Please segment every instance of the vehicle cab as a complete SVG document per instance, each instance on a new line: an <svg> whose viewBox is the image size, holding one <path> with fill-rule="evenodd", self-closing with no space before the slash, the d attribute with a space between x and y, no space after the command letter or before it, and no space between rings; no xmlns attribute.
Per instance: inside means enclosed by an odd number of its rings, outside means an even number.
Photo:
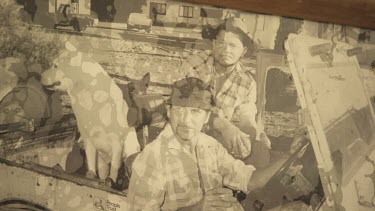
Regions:
<svg viewBox="0 0 375 211"><path fill-rule="evenodd" d="M285 43L285 52L262 51L257 54L258 121L272 141L273 151L281 151L273 157L288 156L288 160L284 165L272 178L264 188L252 192L245 203L245 210L373 210L375 192L374 188L375 156L374 150L375 144L375 124L372 87L375 81L371 67L372 58L367 58L372 47L353 46L343 43L295 34L290 34ZM268 130L269 124L278 125L279 130L274 131ZM291 137L283 137L277 134L280 129ZM289 128L284 128L282 122L288 122L293 123L294 118L295 124L289 124ZM283 146L288 138L291 144L282 150ZM287 172L297 169L296 173L292 175ZM274 114L272 118L268 117L270 113Z"/></svg>
<svg viewBox="0 0 375 211"><path fill-rule="evenodd" d="M147 14L137 13L131 13L129 16L129 18L127 24L127 30L135 30L133 29L140 30L144 30L149 33L151 32L152 22L152 21L148 16Z"/></svg>

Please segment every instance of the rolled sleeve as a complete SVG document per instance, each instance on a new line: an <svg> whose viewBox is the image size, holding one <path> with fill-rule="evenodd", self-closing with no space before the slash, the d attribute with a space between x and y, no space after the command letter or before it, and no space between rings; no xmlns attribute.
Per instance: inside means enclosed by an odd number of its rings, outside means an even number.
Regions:
<svg viewBox="0 0 375 211"><path fill-rule="evenodd" d="M236 106L235 113L239 122L239 126L240 130L250 135L255 137L257 132L256 113L257 115L256 98L256 83L252 83L249 93L246 97L242 104L237 107Z"/></svg>
<svg viewBox="0 0 375 211"><path fill-rule="evenodd" d="M220 145L217 145L217 151L219 159L219 170L221 174L223 177L223 184L228 187L235 190L240 190L246 193L248 192L247 186L252 175L252 173L257 169L251 165L245 165L243 161L234 158L229 154L225 148Z"/></svg>
<svg viewBox="0 0 375 211"><path fill-rule="evenodd" d="M159 170L157 164L156 166L155 157L151 154L144 151L136 158L133 164L131 177L127 196L129 204L129 210L159 210L162 205L164 201L165 191L165 178L161 174L160 168Z"/></svg>

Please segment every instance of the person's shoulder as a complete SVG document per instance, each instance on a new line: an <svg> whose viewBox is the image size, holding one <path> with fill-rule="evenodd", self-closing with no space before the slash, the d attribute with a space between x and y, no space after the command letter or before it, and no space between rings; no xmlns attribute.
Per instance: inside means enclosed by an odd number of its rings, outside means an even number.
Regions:
<svg viewBox="0 0 375 211"><path fill-rule="evenodd" d="M214 138L213 137L201 132L199 138L200 139L202 144L208 146L217 146L221 145L218 140L217 140Z"/></svg>
<svg viewBox="0 0 375 211"><path fill-rule="evenodd" d="M161 159L160 161L161 155L161 142L157 140L156 140L151 143L145 146L145 147L137 156L134 163L135 166L141 166L139 165L146 166L157 168L161 165Z"/></svg>
<svg viewBox="0 0 375 211"><path fill-rule="evenodd" d="M209 151L213 152L217 155L223 155L222 153L227 151L224 147L219 141L212 137L206 134L202 133L200 137L200 145L206 147L204 148L208 148Z"/></svg>
<svg viewBox="0 0 375 211"><path fill-rule="evenodd" d="M255 68L247 66L240 65L239 67L239 71L237 71L238 74L245 79L252 82L252 81L256 81L254 79L256 72Z"/></svg>
<svg viewBox="0 0 375 211"><path fill-rule="evenodd" d="M141 152L148 156L152 154L153 155L161 154L160 153L162 143L161 139L159 137L152 142L146 145L143 151Z"/></svg>
<svg viewBox="0 0 375 211"><path fill-rule="evenodd" d="M158 136L157 138L150 143L146 145L142 152L140 153L144 159L149 158L149 157L154 159L155 160L160 160L163 152L167 149L168 142L170 141L170 137L172 133L172 128L171 130L169 123Z"/></svg>

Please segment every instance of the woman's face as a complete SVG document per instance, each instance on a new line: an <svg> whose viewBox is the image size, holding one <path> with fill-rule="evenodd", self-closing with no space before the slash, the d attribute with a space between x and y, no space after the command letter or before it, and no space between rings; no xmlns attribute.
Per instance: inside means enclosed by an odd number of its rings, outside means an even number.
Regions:
<svg viewBox="0 0 375 211"><path fill-rule="evenodd" d="M215 60L216 61L221 65L227 67L225 66L230 66L238 62L242 56L246 53L247 49L243 44L241 40L240 36L232 32L228 32L224 30L220 31L216 39L213 44L213 49Z"/></svg>

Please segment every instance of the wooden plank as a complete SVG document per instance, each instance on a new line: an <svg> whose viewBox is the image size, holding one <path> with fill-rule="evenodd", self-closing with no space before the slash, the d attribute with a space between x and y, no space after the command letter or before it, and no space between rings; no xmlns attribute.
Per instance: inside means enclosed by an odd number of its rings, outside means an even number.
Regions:
<svg viewBox="0 0 375 211"><path fill-rule="evenodd" d="M182 0L187 2L205 4L222 7L242 10L273 15L303 19L316 21L333 23L371 29L375 29L375 0L286 0L229 0Z"/></svg>
<svg viewBox="0 0 375 211"><path fill-rule="evenodd" d="M6 181L6 183L1 183L0 199L3 202L7 200L18 199L52 210L85 210L89 211L96 210L129 210L125 193L104 187L103 181L95 179L89 179L68 174L34 164L25 163L21 164L6 160L0 158L0 181ZM2 207L0 202L0 210L4 210Z"/></svg>

